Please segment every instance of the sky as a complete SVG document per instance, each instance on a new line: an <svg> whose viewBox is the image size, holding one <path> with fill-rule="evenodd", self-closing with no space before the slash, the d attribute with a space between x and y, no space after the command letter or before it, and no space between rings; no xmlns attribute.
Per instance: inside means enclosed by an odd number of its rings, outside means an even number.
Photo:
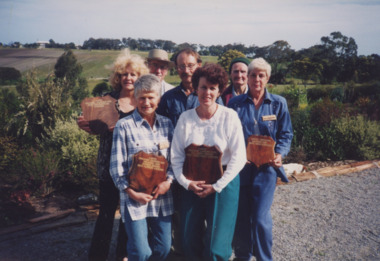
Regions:
<svg viewBox="0 0 380 261"><path fill-rule="evenodd" d="M304 49L320 43L321 36L329 36L331 32L339 31L345 36L353 38L358 46L358 55L380 54L380 0L218 0L59 0L0 0L0 42L4 44L17 41L23 43L33 43L37 41L48 41L52 39L57 43L66 43L73 42L80 45L90 38L104 38L121 39L130 37L136 39L140 38L169 40L178 44L186 42L194 44L211 45L241 43L248 47L252 45L261 47L270 45L279 40L287 41L294 50Z"/></svg>

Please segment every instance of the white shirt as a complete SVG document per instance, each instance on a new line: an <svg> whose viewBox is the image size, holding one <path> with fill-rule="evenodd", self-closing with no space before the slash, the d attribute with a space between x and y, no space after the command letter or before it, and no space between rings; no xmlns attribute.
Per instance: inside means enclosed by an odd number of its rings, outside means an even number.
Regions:
<svg viewBox="0 0 380 261"><path fill-rule="evenodd" d="M166 92L169 90L173 89L174 87L174 86L164 81L162 81L161 94L161 96Z"/></svg>
<svg viewBox="0 0 380 261"><path fill-rule="evenodd" d="M246 151L243 132L241 123L236 112L226 107L219 105L216 112L211 119L202 121L199 117L194 109L189 110L182 113L175 128L174 133L171 150L171 162L173 171L176 179L183 187L187 189L191 181L184 176L182 171L185 158L185 148L193 143L199 145L218 146L222 153L221 164L227 166L222 177L212 185L216 192L220 192L229 182L235 178L246 163Z"/></svg>

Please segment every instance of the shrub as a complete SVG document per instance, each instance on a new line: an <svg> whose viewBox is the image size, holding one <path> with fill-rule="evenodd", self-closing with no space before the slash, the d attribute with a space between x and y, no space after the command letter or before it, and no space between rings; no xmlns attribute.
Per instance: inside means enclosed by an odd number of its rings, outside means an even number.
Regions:
<svg viewBox="0 0 380 261"><path fill-rule="evenodd" d="M342 103L338 102L334 102L329 99L330 98L325 98L324 100L316 102L311 106L310 117L310 121L313 126L324 126L329 125L332 119L334 118L338 118L345 113L345 108Z"/></svg>
<svg viewBox="0 0 380 261"><path fill-rule="evenodd" d="M8 174L10 169L11 164L14 160L17 154L18 148L14 138L10 137L0 137L0 182L4 184L8 178Z"/></svg>
<svg viewBox="0 0 380 261"><path fill-rule="evenodd" d="M311 104L320 100L322 100L325 98L329 97L329 92L327 88L327 87L318 86L316 87L307 89L307 98L308 104Z"/></svg>
<svg viewBox="0 0 380 261"><path fill-rule="evenodd" d="M66 122L62 121L58 121L54 129L48 131L47 136L40 141L40 146L44 148L52 148L60 153L62 158L60 166L61 172L60 176L56 178L58 183L57 186L61 189L66 189L70 188L81 190L85 192L92 191L97 184L96 165L97 152L99 144L97 136L90 135L78 127L74 118Z"/></svg>
<svg viewBox="0 0 380 261"><path fill-rule="evenodd" d="M105 82L100 82L102 83L97 84L94 88L92 92L92 95L95 96L101 96L106 93L111 91L111 87Z"/></svg>
<svg viewBox="0 0 380 261"><path fill-rule="evenodd" d="M284 96L287 101L288 107L290 111L297 109L299 105L300 95L300 91L299 87L295 84L294 83L290 86L287 86L282 94L282 96Z"/></svg>
<svg viewBox="0 0 380 261"><path fill-rule="evenodd" d="M379 122L366 120L363 116L357 116L355 117L346 117L334 120L333 120L330 128L336 130L336 135L335 137L341 147L343 154L342 159L370 160L380 158L380 126Z"/></svg>
<svg viewBox="0 0 380 261"><path fill-rule="evenodd" d="M59 169L60 157L55 151L49 150L39 150L31 148L32 149L23 150L20 154L18 161L23 172L24 180L20 180L19 185L22 184L21 187L28 186L27 188L34 194L45 196L53 192L55 189L53 185L57 174L59 174Z"/></svg>
<svg viewBox="0 0 380 261"><path fill-rule="evenodd" d="M10 84L15 83L21 79L21 72L16 69L12 67L0 67L0 84Z"/></svg>

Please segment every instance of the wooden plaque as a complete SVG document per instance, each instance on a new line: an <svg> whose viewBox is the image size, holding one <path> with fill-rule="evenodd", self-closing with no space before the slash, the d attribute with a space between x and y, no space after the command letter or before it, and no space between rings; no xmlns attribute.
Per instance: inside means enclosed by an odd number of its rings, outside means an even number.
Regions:
<svg viewBox="0 0 380 261"><path fill-rule="evenodd" d="M194 181L200 181L202 180L206 182L206 184L212 184L216 182L223 175L223 171L222 167L221 162L222 153L217 146L198 145L192 144L185 148L185 155L186 153L185 161L183 167L183 173L187 179Z"/></svg>
<svg viewBox="0 0 380 261"><path fill-rule="evenodd" d="M275 155L274 150L275 145L275 141L269 136L252 135L248 138L247 145L247 160L253 163L259 168L260 166L270 162L270 161L274 159Z"/></svg>
<svg viewBox="0 0 380 261"><path fill-rule="evenodd" d="M84 119L89 122L90 129L96 134L100 134L104 133L108 131L112 131L116 124L119 119L119 114L116 108L116 100L109 95L102 97L96 97L86 98L81 102L81 106L83 114Z"/></svg>
<svg viewBox="0 0 380 261"><path fill-rule="evenodd" d="M133 189L138 192L142 192L151 195L156 186L167 179L166 170L167 172L168 163L165 157L152 154L140 151L134 155L133 158L132 166L129 171L129 186Z"/></svg>

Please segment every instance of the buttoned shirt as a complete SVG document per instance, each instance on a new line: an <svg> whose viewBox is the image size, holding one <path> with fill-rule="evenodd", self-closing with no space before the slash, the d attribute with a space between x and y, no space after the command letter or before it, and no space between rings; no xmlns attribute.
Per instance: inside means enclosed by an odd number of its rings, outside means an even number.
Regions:
<svg viewBox="0 0 380 261"><path fill-rule="evenodd" d="M157 113L167 117L171 120L174 126L175 127L181 113L187 110L195 108L199 105L198 95L194 92L187 96L184 91L182 84L166 92L161 98L161 100L157 109ZM223 100L219 96L216 101L218 104L223 105Z"/></svg>
<svg viewBox="0 0 380 261"><path fill-rule="evenodd" d="M142 118L137 109L132 114L118 121L113 132L113 139L110 164L110 172L114 182L120 193L120 208L122 217L124 221L126 207L133 221L149 217L157 217L161 210L163 217L173 213L173 202L171 190L146 204L141 204L129 197L125 190L128 188L128 172L132 164L133 155L140 151L151 153L155 153L163 156L169 161L170 144L173 136L173 125L169 119L160 115L156 114L155 120L152 128L146 120ZM167 172L168 178L174 179L174 176L170 164ZM169 146L162 146L162 144L169 144Z"/></svg>
<svg viewBox="0 0 380 261"><path fill-rule="evenodd" d="M260 107L256 109L253 101L248 92L248 93L234 97L229 101L228 106L236 111L242 123L244 136L246 144L249 136L254 135L259 135L270 136L276 142L275 149L275 153L280 153L284 158L288 153L291 146L291 141L293 137L293 131L290 116L285 98L278 95L272 94L265 89L264 100ZM282 180L287 181L286 175L282 167L277 171ZM272 116L270 117L264 117L266 116Z"/></svg>

